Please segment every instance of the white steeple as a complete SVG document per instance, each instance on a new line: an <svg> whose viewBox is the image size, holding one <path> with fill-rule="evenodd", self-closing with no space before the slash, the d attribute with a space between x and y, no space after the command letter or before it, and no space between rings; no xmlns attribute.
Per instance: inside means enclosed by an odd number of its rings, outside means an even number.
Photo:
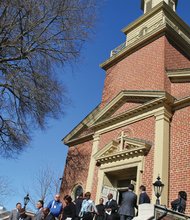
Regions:
<svg viewBox="0 0 190 220"><path fill-rule="evenodd" d="M177 6L178 0L141 0L141 8L144 12L144 13L148 12L154 7L159 4L159 3L164 2L167 4L175 11Z"/></svg>

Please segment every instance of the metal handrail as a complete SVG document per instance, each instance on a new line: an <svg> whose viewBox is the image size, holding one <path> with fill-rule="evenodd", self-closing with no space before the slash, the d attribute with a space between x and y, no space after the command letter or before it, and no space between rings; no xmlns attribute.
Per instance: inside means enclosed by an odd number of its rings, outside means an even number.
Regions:
<svg viewBox="0 0 190 220"><path fill-rule="evenodd" d="M126 46L126 42L123 42L123 43L119 45L119 46L112 50L111 49L110 57L114 56L115 55L125 48Z"/></svg>

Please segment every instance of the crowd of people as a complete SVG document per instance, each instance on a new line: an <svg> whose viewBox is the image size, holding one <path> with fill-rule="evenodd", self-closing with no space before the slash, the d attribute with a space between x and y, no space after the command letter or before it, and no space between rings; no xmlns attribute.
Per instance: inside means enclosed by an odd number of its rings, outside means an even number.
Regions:
<svg viewBox="0 0 190 220"><path fill-rule="evenodd" d="M137 196L134 192L134 185L130 184L125 192L122 192L122 197L120 205L113 198L113 194L111 193L108 194L106 203L104 205L104 199L102 198L99 199L99 204L95 205L94 201L91 198L91 192L86 192L83 198L83 193L77 197L74 202L69 194L63 197L63 204L59 194L56 194L53 200L49 202L45 208L44 203L41 199L36 203L37 212L35 213L34 220L97 220L132 220L138 212L138 205L136 204L150 203L150 199L146 191L146 187L143 185L140 186L140 192L139 197L137 202ZM178 199L171 202L171 206L173 210L183 213L185 212L186 205L187 195L185 191L180 191L178 195ZM9 220L31 220L31 216L27 215L24 208L22 208L21 203L16 203L16 209L13 210L10 215Z"/></svg>

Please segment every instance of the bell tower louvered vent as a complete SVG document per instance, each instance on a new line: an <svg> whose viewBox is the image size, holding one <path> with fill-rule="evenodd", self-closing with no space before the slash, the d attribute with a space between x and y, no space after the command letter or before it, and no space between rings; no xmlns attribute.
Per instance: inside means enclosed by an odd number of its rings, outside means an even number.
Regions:
<svg viewBox="0 0 190 220"><path fill-rule="evenodd" d="M146 12L149 12L152 8L152 0L150 0L146 2Z"/></svg>

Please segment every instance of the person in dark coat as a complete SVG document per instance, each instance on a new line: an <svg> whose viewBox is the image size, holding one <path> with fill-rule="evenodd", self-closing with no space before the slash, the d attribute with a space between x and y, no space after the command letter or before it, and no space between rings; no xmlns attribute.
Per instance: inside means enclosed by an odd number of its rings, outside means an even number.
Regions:
<svg viewBox="0 0 190 220"><path fill-rule="evenodd" d="M102 198L99 199L99 204L97 205L96 206L98 213L97 215L96 213L95 220L104 220L105 218L105 205L102 203L104 203L104 199Z"/></svg>
<svg viewBox="0 0 190 220"><path fill-rule="evenodd" d="M9 220L18 220L19 218L19 211L22 207L21 203L19 201L16 205L16 208L13 210L11 212L9 216Z"/></svg>
<svg viewBox="0 0 190 220"><path fill-rule="evenodd" d="M118 212L120 216L120 220L132 220L134 218L135 214L135 207L136 209L138 208L137 205L137 195L133 192L134 190L134 185L132 184L131 183L128 187L128 191L123 193L122 195L122 199L120 208L119 208Z"/></svg>
<svg viewBox="0 0 190 220"><path fill-rule="evenodd" d="M51 213L49 208L44 208L43 210L44 220L55 220L55 218L53 214Z"/></svg>
<svg viewBox="0 0 190 220"><path fill-rule="evenodd" d="M44 203L43 200L38 200L37 205L36 203L37 211L34 217L34 220L42 220L43 218L43 207Z"/></svg>
<svg viewBox="0 0 190 220"><path fill-rule="evenodd" d="M25 208L21 208L19 211L19 220L32 220L31 216L28 216L25 211Z"/></svg>
<svg viewBox="0 0 190 220"><path fill-rule="evenodd" d="M74 220L76 215L76 210L75 205L72 201L72 200L71 196L67 195L64 197L64 199L65 205L63 209L62 216L62 220L71 219L69 220Z"/></svg>
<svg viewBox="0 0 190 220"><path fill-rule="evenodd" d="M146 192L146 187L143 185L142 185L139 187L140 191L139 200L139 204L148 203L150 203L150 199L147 193Z"/></svg>
<svg viewBox="0 0 190 220"><path fill-rule="evenodd" d="M76 198L75 202L74 200L76 211L76 220L79 220L80 219L79 215L82 205L83 199L84 201L83 194L82 192L78 197L79 198Z"/></svg>
<svg viewBox="0 0 190 220"><path fill-rule="evenodd" d="M116 201L116 200L113 199L113 194L111 193L109 193L107 197L108 199L108 200L105 205L105 219L108 220L116 220L118 216L117 217L118 205Z"/></svg>
<svg viewBox="0 0 190 220"><path fill-rule="evenodd" d="M186 206L187 194L185 191L179 191L178 196L179 197L175 200L171 202L171 204L172 210L177 211L181 213L185 213Z"/></svg>

